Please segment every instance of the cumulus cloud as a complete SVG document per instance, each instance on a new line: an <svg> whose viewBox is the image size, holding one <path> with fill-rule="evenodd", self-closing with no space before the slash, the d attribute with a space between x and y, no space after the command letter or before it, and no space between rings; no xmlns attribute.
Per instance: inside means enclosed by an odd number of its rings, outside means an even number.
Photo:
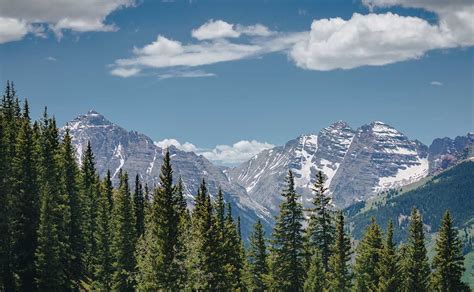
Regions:
<svg viewBox="0 0 474 292"><path fill-rule="evenodd" d="M238 38L243 34L253 36L268 36L272 34L272 33L267 27L260 24L250 25L252 26L246 26L238 24L234 24L228 23L222 20L210 20L198 28L192 30L192 36L199 40L205 40L225 38Z"/></svg>
<svg viewBox="0 0 474 292"><path fill-rule="evenodd" d="M115 76L122 77L129 77L137 75L140 71L139 69L135 68L122 68L118 67L111 70L110 73Z"/></svg>
<svg viewBox="0 0 474 292"><path fill-rule="evenodd" d="M25 21L13 18L0 17L0 44L3 43L21 40L30 30L29 26Z"/></svg>
<svg viewBox="0 0 474 292"><path fill-rule="evenodd" d="M107 16L115 10L126 7L130 7L134 5L134 0L89 0L75 1L53 0L34 1L26 0L6 0L0 1L0 38L0 42L12 41L21 39L29 32L35 33L35 28L39 24L45 24L60 38L62 34L62 31L66 29L77 32L102 31L112 31L117 30L116 26L105 22ZM5 21L1 19L13 19L18 23L22 24L22 29L19 29L18 25L14 25L11 21L9 26L3 25ZM2 35L12 35L15 37L6 38Z"/></svg>
<svg viewBox="0 0 474 292"><path fill-rule="evenodd" d="M272 31L260 24L245 26L226 22L222 20L210 20L192 31L192 36L199 41L187 44L159 35L155 41L142 47L134 48L132 57L116 60L112 67L112 74L118 70L134 70L135 74L144 69L178 67L193 67L257 57L276 52L286 54L300 68L323 71L338 69L350 69L362 66L379 66L423 57L429 50L444 49L474 45L474 5L470 5L470 0L455 0L451 1L435 0L362 0L373 11L379 7L401 6L424 9L435 13L439 16L437 23L431 23L420 17L404 16L390 12L362 14L354 13L350 19L332 18L314 20L309 31L284 33ZM247 35L247 38L238 39L241 35Z"/></svg>
<svg viewBox="0 0 474 292"><path fill-rule="evenodd" d="M297 66L307 69L318 70L349 69L366 65L383 65L405 60L419 58L428 50L438 48L445 48L453 45L450 37L444 35L440 27L431 25L423 19L415 17L406 17L391 13L362 15L356 13L348 21L340 18L323 19L313 21L308 38L294 46L290 54Z"/></svg>
<svg viewBox="0 0 474 292"><path fill-rule="evenodd" d="M174 146L178 149L188 152L198 152L199 149L194 145L192 143L186 142L182 144L178 141L178 140L170 138L172 139L166 139L156 142L155 141L155 145L159 147L164 149L170 146Z"/></svg>
<svg viewBox="0 0 474 292"><path fill-rule="evenodd" d="M213 149L205 149L199 148L189 142L181 143L175 139L165 139L154 144L161 148L165 148L172 145L181 150L189 152L194 152L199 155L203 155L204 157L217 164L232 165L244 162L264 150L276 147L273 145L265 142L261 142L254 140L250 141L244 140L237 142L232 145L218 145Z"/></svg>
<svg viewBox="0 0 474 292"><path fill-rule="evenodd" d="M275 147L274 145L264 142L259 142L255 140L249 141L243 140L231 145L218 145L210 151L206 151L199 153L211 161L223 164L237 164L246 161L257 154L264 150L269 149Z"/></svg>

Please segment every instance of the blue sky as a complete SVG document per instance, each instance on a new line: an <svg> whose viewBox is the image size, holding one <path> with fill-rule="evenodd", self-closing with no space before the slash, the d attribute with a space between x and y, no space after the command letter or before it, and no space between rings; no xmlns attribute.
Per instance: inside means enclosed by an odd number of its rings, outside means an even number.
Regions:
<svg viewBox="0 0 474 292"><path fill-rule="evenodd" d="M46 104L61 125L93 108L121 126L143 132L157 141L169 138L191 143L197 149L238 150L232 145L244 139L256 143L240 144L246 152L258 151L271 145L280 145L303 133L317 132L337 120L345 120L354 128L374 120L384 121L408 135L428 144L436 137L463 135L474 130L473 48L474 36L472 20L474 9L469 1L413 0L313 1L151 1L113 0L107 5L94 4L100 0L87 0L89 8L80 2L58 5L56 0L24 5L25 0L7 0L0 3L0 81L14 80L20 96L29 98L34 116L38 117ZM215 145L231 145L220 149L215 149ZM465 15L457 19L460 10Z"/></svg>

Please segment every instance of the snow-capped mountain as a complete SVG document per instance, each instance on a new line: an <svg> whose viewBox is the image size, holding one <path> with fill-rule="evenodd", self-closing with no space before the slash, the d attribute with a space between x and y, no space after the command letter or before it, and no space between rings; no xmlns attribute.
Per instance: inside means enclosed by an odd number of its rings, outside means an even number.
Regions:
<svg viewBox="0 0 474 292"><path fill-rule="evenodd" d="M247 162L227 172L231 181L243 186L253 198L273 211L277 210L281 198L280 196L285 176L290 168L295 174L295 184L306 205L311 201L311 189L317 171L322 170L326 177L326 185L333 196L333 201L338 207L346 206L357 200L362 200L375 193L386 189L400 186L420 179L428 174L427 147L417 141L412 141L395 129L381 122L374 122L355 130L351 129L345 122L339 121L322 130L317 134L303 135L294 140L289 141L285 146L264 151Z"/></svg>
<svg viewBox="0 0 474 292"><path fill-rule="evenodd" d="M435 139L429 148L416 140L411 140L396 129L382 122L373 122L354 130L345 122L339 121L314 134L303 135L289 141L285 145L262 151L246 162L236 167L230 168L215 165L202 156L170 147L175 178L181 177L184 183L186 195L191 206L201 180L205 179L211 194L215 195L220 186L223 190L226 198L241 216L244 232L250 230L251 225L257 217L270 224L279 207L287 173L291 169L294 173L296 189L302 196L303 203L308 207L312 198L312 188L317 170L322 170L326 177L326 184L337 207L345 207L355 202L369 198L384 190L400 187L418 180L430 174L455 164L469 155L474 156L474 133L455 138ZM157 185L162 160L165 150L161 148L148 137L135 131L128 131L114 124L95 111L91 111L67 123L77 150L79 162L86 143L90 141L95 155L98 171L103 176L109 169L116 182L119 169L123 168L132 176L139 174L142 180L151 185ZM470 150L464 150L470 145Z"/></svg>
<svg viewBox="0 0 474 292"><path fill-rule="evenodd" d="M78 160L81 161L81 156L89 140L95 156L97 171L103 177L109 169L113 177L113 182L117 183L119 170L122 168L129 173L130 179L134 179L135 175L139 174L142 180L151 186L159 184L159 174L165 150L159 147L146 135L133 131L128 131L109 121L102 115L94 111L90 111L86 114L82 115L71 121L61 129L69 128L73 143L76 148ZM249 196L244 188L237 184L230 183L222 167L217 167L205 158L192 152L184 152L172 146L169 149L171 156L174 178L182 178L188 202L192 207L194 196L197 192L200 183L204 178L211 195L215 195L219 187L223 190L226 201L231 203L237 214L241 216L243 232L247 233L257 218L261 218L264 223L271 223L272 219L268 210Z"/></svg>

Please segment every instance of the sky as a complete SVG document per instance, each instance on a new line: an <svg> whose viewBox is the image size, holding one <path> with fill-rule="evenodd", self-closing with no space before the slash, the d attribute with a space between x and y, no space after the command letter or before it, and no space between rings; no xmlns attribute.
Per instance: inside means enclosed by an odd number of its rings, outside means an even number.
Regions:
<svg viewBox="0 0 474 292"><path fill-rule="evenodd" d="M474 130L474 20L474 6L470 0L336 0L314 1L260 0L226 1L88 0L76 1L54 0L31 1L25 0L2 0L0 4L0 83L12 79L21 98L28 98L34 117L39 117L45 105L61 126L92 108L122 127L144 133L162 145L173 144L185 150L201 153L213 161L225 164L239 163L262 150L284 143L304 133L314 133L338 120L344 120L354 128L378 120L386 122L412 138L429 145L434 138L462 135Z"/></svg>

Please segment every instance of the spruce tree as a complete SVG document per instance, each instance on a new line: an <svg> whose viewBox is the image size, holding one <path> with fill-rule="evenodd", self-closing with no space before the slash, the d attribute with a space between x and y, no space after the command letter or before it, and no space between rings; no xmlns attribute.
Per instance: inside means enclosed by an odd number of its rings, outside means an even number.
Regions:
<svg viewBox="0 0 474 292"><path fill-rule="evenodd" d="M34 280L35 276L34 256L37 242L37 230L39 218L39 198L38 193L36 148L33 139L33 131L30 123L28 103L25 101L24 109L20 128L17 138L15 153L12 163L12 189L15 194L12 198L10 211L13 215L10 219L10 223L12 227L13 255L15 262L15 271L18 275L19 289L31 291L35 286Z"/></svg>
<svg viewBox="0 0 474 292"><path fill-rule="evenodd" d="M97 228L95 235L97 250L97 257L95 262L94 277L94 287L102 291L110 291L112 288L113 262L113 257L111 249L112 239L112 224L111 203L110 198L113 192L110 175L110 171L108 174L102 182L99 195L97 223L96 222Z"/></svg>
<svg viewBox="0 0 474 292"><path fill-rule="evenodd" d="M336 217L336 232L333 245L332 246L327 276L327 283L329 291L337 291L339 292L350 291L352 275L350 269L349 263L351 258L351 249L350 238L346 234L344 230L344 215L340 210Z"/></svg>
<svg viewBox="0 0 474 292"><path fill-rule="evenodd" d="M223 263L223 267L217 267L217 271L223 268L225 277L224 279L217 279L220 289L236 289L240 287L242 283L241 283L243 264L243 260L241 248L241 241L239 235L239 227L235 223L233 218L231 205L228 202L227 207L227 211L225 215L224 232L222 245ZM217 242L218 246L219 248L219 242Z"/></svg>
<svg viewBox="0 0 474 292"><path fill-rule="evenodd" d="M191 222L190 215L187 208L187 203L183 191L183 183L180 177L174 191L174 202L175 214L177 217L178 224L177 229L177 233L175 247L174 270L176 274L175 281L175 286L181 288L186 287L188 276L187 263L189 248L189 242L191 234Z"/></svg>
<svg viewBox="0 0 474 292"><path fill-rule="evenodd" d="M393 234L394 230L392 221L389 221L382 250L380 256L379 265L378 263L377 272L379 276L379 286L377 291L382 292L392 292L401 291L401 277L400 279L401 270L396 245L393 239Z"/></svg>
<svg viewBox="0 0 474 292"><path fill-rule="evenodd" d="M176 256L179 239L179 227L180 219L176 204L176 189L173 183L173 172L171 164L169 152L167 150L161 167L160 180L160 186L156 189L150 212L150 219L145 229L145 238L142 244L141 253L138 257L138 262L141 275L139 281L140 289L151 290L176 290L184 287L177 286L184 284L178 280L183 272L184 263L178 262Z"/></svg>
<svg viewBox="0 0 474 292"><path fill-rule="evenodd" d="M317 248L312 256L306 280L304 286L304 291L321 292L325 291L326 284L325 271L324 266L320 252Z"/></svg>
<svg viewBox="0 0 474 292"><path fill-rule="evenodd" d="M268 288L265 282L265 278L269 272L267 258L267 250L265 240L265 233L262 225L260 220L257 220L257 223L254 225L253 230L249 238L249 262L251 277L251 291L266 291Z"/></svg>
<svg viewBox="0 0 474 292"><path fill-rule="evenodd" d="M293 174L290 170L286 179L286 188L282 195L284 200L280 205L280 210L276 222L273 234L272 249L274 262L272 264L272 278L274 289L286 291L302 291L305 277L304 261L303 232L302 223L304 219L302 205L296 192L294 186Z"/></svg>
<svg viewBox="0 0 474 292"><path fill-rule="evenodd" d="M71 214L70 222L68 228L70 247L70 261L68 271L71 278L75 283L79 282L83 272L82 255L84 248L84 244L82 230L82 204L78 186L78 177L79 171L76 162L75 152L68 127L66 130L61 147L61 156L60 158L62 170L62 178L66 193L69 199L68 203Z"/></svg>
<svg viewBox="0 0 474 292"><path fill-rule="evenodd" d="M409 229L409 235L407 245L407 249L403 264L405 271L404 287L408 291L418 292L429 291L430 268L428 262L427 251L425 245L425 238L423 228L423 221L420 212L414 207L411 215Z"/></svg>
<svg viewBox="0 0 474 292"><path fill-rule="evenodd" d="M329 258L331 251L331 245L335 231L333 223L333 212L330 203L331 198L327 194L327 189L325 186L325 181L324 174L320 171L318 171L313 189L314 197L312 203L315 206L310 210L310 215L307 232L310 251L319 250L324 269L327 270Z"/></svg>
<svg viewBox="0 0 474 292"><path fill-rule="evenodd" d="M120 186L116 193L114 203L112 214L112 238L111 249L114 262L113 261L112 289L122 291L133 291L134 287L135 257L135 244L136 238L135 223L133 219L133 204L130 192L127 173L120 172Z"/></svg>
<svg viewBox="0 0 474 292"><path fill-rule="evenodd" d="M35 255L36 275L37 285L40 290L55 291L69 289L71 285L69 277L67 273L70 260L69 237L69 228L70 212L68 203L69 201L62 187L60 176L60 168L58 160L59 150L59 146L58 133L54 119L49 119L45 111L41 127L41 139L40 144L41 152L39 173L40 189L40 218L38 230L38 243Z"/></svg>
<svg viewBox="0 0 474 292"><path fill-rule="evenodd" d="M82 164L80 174L80 186L83 218L82 223L82 233L84 242L83 261L85 275L89 277L93 277L95 260L97 256L97 250L95 238L98 208L98 196L97 192L98 188L98 182L96 178L95 161L90 142L88 142L87 146L82 156Z"/></svg>
<svg viewBox="0 0 474 292"><path fill-rule="evenodd" d="M218 260L219 246L217 239L218 234L209 193L203 179L196 196L194 209L192 215L192 222L191 251L192 257L189 264L190 274L191 288L201 290L211 290L218 289L220 272L217 267Z"/></svg>
<svg viewBox="0 0 474 292"><path fill-rule="evenodd" d="M460 280L465 269L464 266L464 257L462 253L462 243L458 236L457 231L453 225L453 220L449 211L446 211L444 215L438 232L438 236L436 240L435 253L433 260L433 289L437 291L444 291L448 292L461 291L469 291L469 287Z"/></svg>
<svg viewBox="0 0 474 292"><path fill-rule="evenodd" d="M144 219L145 213L144 215L145 209L145 204L143 190L138 173L135 178L135 187L133 199L134 201L134 210L135 218L136 224L135 222L135 227L137 234L137 238L141 237L144 233L145 225L145 217Z"/></svg>
<svg viewBox="0 0 474 292"><path fill-rule="evenodd" d="M375 218L372 217L370 225L366 229L362 239L357 248L357 253L355 267L355 278L356 282L355 285L356 291L375 291L379 285L379 276L376 268L378 268L382 250L382 240L380 226L375 222Z"/></svg>

